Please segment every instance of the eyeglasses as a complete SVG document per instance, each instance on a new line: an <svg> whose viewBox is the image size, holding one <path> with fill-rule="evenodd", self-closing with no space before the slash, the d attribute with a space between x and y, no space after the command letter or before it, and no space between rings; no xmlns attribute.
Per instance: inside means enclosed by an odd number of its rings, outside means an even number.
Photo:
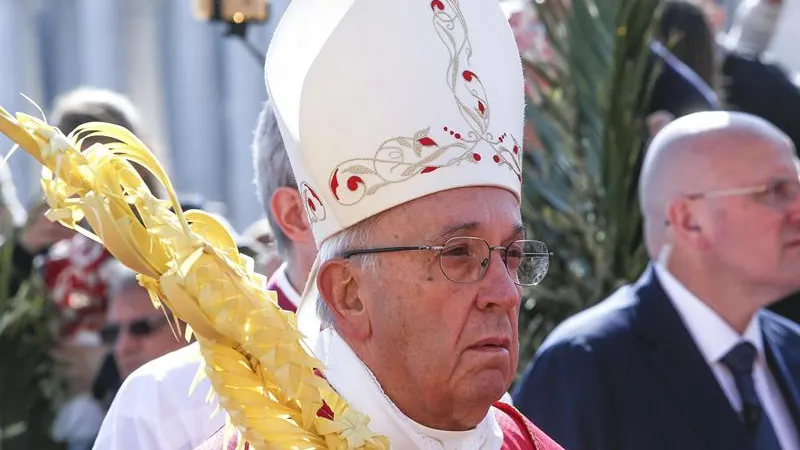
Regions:
<svg viewBox="0 0 800 450"><path fill-rule="evenodd" d="M760 197L763 202L773 207L784 207L794 202L800 193L800 178L792 179L777 179L765 184L756 186L709 191L702 193L691 194L686 197L693 200L725 197L730 196L753 195Z"/></svg>
<svg viewBox="0 0 800 450"><path fill-rule="evenodd" d="M499 251L508 272L515 284L522 286L533 286L539 284L548 272L551 253L543 242L532 240L517 240L506 246L490 246L486 240L474 237L455 237L448 240L441 246L408 246L365 249L347 251L342 256L345 260L357 255L405 251L433 251L438 252L439 265L442 272L447 279L456 283L469 283L477 281L484 277L488 269L492 251Z"/></svg>
<svg viewBox="0 0 800 450"><path fill-rule="evenodd" d="M131 335L137 337L144 337L148 336L156 331L166 324L167 318L163 315L158 315L149 317L138 319L126 324L112 323L106 324L100 331L100 336L103 342L108 345L114 344L117 340L121 331L124 329Z"/></svg>

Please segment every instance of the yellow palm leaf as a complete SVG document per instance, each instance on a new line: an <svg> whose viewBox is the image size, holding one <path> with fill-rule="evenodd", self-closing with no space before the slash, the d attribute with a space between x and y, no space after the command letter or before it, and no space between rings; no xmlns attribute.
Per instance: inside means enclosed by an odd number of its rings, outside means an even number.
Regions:
<svg viewBox="0 0 800 450"><path fill-rule="evenodd" d="M370 431L369 419L351 408L315 371L323 366L304 346L293 315L278 308L276 294L265 291L266 278L254 272L252 259L240 254L232 237L221 223L203 211L182 211L164 169L136 136L120 126L98 123L83 124L67 137L41 120L24 114L11 115L0 107L0 131L43 164L42 187L51 210L47 216L100 241L120 262L138 272L139 283L147 290L156 308L164 305L189 326L197 338L206 363L206 373L232 423L254 448L387 449L389 440ZM157 199L147 188L134 164L153 174L164 186L169 200ZM334 418L317 415L326 404ZM91 226L91 231L77 225L83 216ZM93 142L84 152L78 150Z"/></svg>

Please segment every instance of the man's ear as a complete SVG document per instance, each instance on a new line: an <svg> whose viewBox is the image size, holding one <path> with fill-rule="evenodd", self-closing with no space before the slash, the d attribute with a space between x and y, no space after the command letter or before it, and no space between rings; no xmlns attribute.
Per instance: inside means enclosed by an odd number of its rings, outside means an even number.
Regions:
<svg viewBox="0 0 800 450"><path fill-rule="evenodd" d="M320 295L327 305L336 324L338 333L359 340L363 340L370 336L371 328L368 310L359 295L358 283L353 271L358 270L345 260L341 259L335 259L324 262L317 273L317 285Z"/></svg>
<svg viewBox="0 0 800 450"><path fill-rule="evenodd" d="M283 233L293 242L306 242L313 241L313 236L310 226L300 194L296 189L288 187L280 187L271 196L270 206L273 217Z"/></svg>
<svg viewBox="0 0 800 450"><path fill-rule="evenodd" d="M676 242L683 242L696 248L700 249L704 249L708 247L708 240L697 208L690 199L681 199L671 204L668 209L668 221L671 232Z"/></svg>

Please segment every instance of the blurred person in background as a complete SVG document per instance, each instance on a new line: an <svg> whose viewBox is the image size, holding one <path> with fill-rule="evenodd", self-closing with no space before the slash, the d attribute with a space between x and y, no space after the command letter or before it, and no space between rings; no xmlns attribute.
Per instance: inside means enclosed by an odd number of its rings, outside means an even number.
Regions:
<svg viewBox="0 0 800 450"><path fill-rule="evenodd" d="M782 9L782 0L744 0L739 4L730 32L720 38L721 45L716 42L715 35L720 35L726 14L714 0L667 0L659 24L657 37L676 56L718 92L727 109L738 110L759 116L769 121L790 137L797 147L800 137L800 89L792 79L792 74L777 64L769 63L766 52L773 38ZM773 311L800 323L800 294L794 294L768 307ZM654 133L674 118L670 116L652 117L651 129Z"/></svg>
<svg viewBox="0 0 800 450"><path fill-rule="evenodd" d="M743 0L738 7L730 30L724 41L724 60L722 68L725 77L724 86L730 108L757 115L769 121L779 128L791 138L797 147L800 142L800 89L794 80L797 75L792 73L777 63L771 62L767 50L775 34L778 22L783 10L783 0ZM795 293L770 306L770 309L800 324L800 293Z"/></svg>
<svg viewBox="0 0 800 450"><path fill-rule="evenodd" d="M714 32L708 22L708 16L697 2L692 0L666 0L657 26L655 38L683 63L692 70L715 92L719 93L720 76L716 52L717 52Z"/></svg>
<svg viewBox="0 0 800 450"><path fill-rule="evenodd" d="M69 134L82 124L93 122L105 122L125 127L138 136L144 136L144 131L137 110L125 96L111 91L91 88L79 88L63 94L56 98L50 122L65 134ZM32 210L29 218L12 244L17 278L26 280L31 274L35 257L40 254L46 254L52 245L59 241L76 236L74 232L57 223L51 222L43 216L48 207L44 202L39 202ZM160 193L161 189L158 183L151 176L143 176L150 190ZM88 138L84 149L97 141ZM70 250L62 253L69 254Z"/></svg>
<svg viewBox="0 0 800 450"><path fill-rule="evenodd" d="M183 339L183 328L173 330L170 323L172 316L166 311L155 310L147 291L140 286L135 273L114 260L107 268L105 273L109 302L107 312L107 319L100 331L103 342L114 354L118 373L123 379L143 364L187 345ZM103 404L90 392L84 392L74 397L68 406L59 414L54 427L54 435L59 441L68 443L70 450L90 449L94 443L105 415Z"/></svg>
<svg viewBox="0 0 800 450"><path fill-rule="evenodd" d="M800 136L800 126L795 118L800 107L800 91L796 82L797 75L772 61L767 51L773 39L783 11L783 0L740 0L728 32L723 31L726 15L722 5L716 0L667 0L659 32L663 39L666 29L683 35L684 45L678 40L671 49L679 58L707 80L717 89L726 109L741 111L764 118L786 133L796 145ZM704 25L715 39L713 59L708 56L707 36ZM705 24L700 23L697 17L698 12L705 16ZM712 67L716 65L714 78L709 78Z"/></svg>
<svg viewBox="0 0 800 450"><path fill-rule="evenodd" d="M105 359L105 366L115 366L111 355L102 345L98 331L105 317L107 301L102 270L112 258L101 245L56 223L50 222L44 215L48 208L45 202L38 202L32 209L25 223L4 246L10 244L14 266L9 292L12 296L23 282L38 273L43 278L48 296L58 307L61 318L58 346L53 353L65 363L71 397L57 413L53 432L54 438L77 450L85 446L85 436L96 434L99 423L92 425L91 419L81 422L84 426L78 427L71 421L76 417L95 417L98 408L92 396L92 383ZM122 126L147 141L139 113L125 96L111 91L84 87L67 92L56 98L48 121L67 135L83 124L91 122L103 122ZM160 196L161 188L155 179L143 173L143 177L151 191ZM83 151L98 140L86 139ZM94 392L98 397L105 394L105 389Z"/></svg>
<svg viewBox="0 0 800 450"><path fill-rule="evenodd" d="M274 234L267 218L262 218L250 225L241 235L241 242L239 248L240 252L253 258L255 262L257 272L269 278L279 269L282 264L282 260L276 249Z"/></svg>
<svg viewBox="0 0 800 450"><path fill-rule="evenodd" d="M175 322L169 311L155 309L146 289L139 285L136 273L116 263L116 267L109 281L109 305L106 322L100 332L103 342L112 349L120 375L124 379L144 364L187 345L183 339L184 325L175 330Z"/></svg>
<svg viewBox="0 0 800 450"><path fill-rule="evenodd" d="M789 137L763 119L747 114L716 111L696 113L673 121L659 133L648 148L639 191L641 209L645 220L645 241L651 262L637 283L623 286L602 302L560 324L540 348L514 393L517 407L570 450L716 450L720 449L799 450L798 430L800 426L800 327L763 308L800 286L800 165Z"/></svg>
<svg viewBox="0 0 800 450"><path fill-rule="evenodd" d="M63 245L50 254L44 263L43 270L49 289L62 309L65 320L63 348L59 351L67 360L92 361L92 364L80 364L85 374L82 378L94 379L102 368L115 367L113 355L109 354L101 344L98 331L105 319L107 301L104 284L99 274L102 266L112 260L111 256L101 245L81 235L75 235L67 245ZM146 143L160 161L164 161L163 155L150 144L147 130L138 110L125 95L109 90L90 87L80 87L57 96L49 121L65 134L70 134L82 125L93 122L108 123L126 128ZM105 396L119 386L120 380L113 370L105 373L107 386L103 389L93 388L98 395ZM138 171L151 192L158 197L163 197L162 187L152 175L137 167ZM100 141L91 137L85 140L83 150ZM99 352L103 354L103 358L99 359L93 356ZM86 388L92 390L91 384Z"/></svg>
<svg viewBox="0 0 800 450"><path fill-rule="evenodd" d="M67 135L83 124L94 122L103 122L120 126L130 131L145 143L166 170L168 169L166 156L154 145L142 120L139 111L127 97L114 91L89 87L81 87L65 93L56 98L53 112L49 121ZM158 197L163 197L164 193L163 188L153 175L134 164L151 192ZM100 141L91 137L85 141L83 150Z"/></svg>
<svg viewBox="0 0 800 450"><path fill-rule="evenodd" d="M725 39L722 69L724 77L723 86L729 109L741 111L756 115L769 121L789 136L796 145L800 144L800 88L792 79L796 76L772 61L766 52L774 36L778 21L783 9L783 0L743 0L737 9L732 26Z"/></svg>

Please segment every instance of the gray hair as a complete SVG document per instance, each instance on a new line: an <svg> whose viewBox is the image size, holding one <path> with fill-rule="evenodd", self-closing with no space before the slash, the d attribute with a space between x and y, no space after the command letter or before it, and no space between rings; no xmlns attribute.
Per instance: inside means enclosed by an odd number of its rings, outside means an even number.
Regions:
<svg viewBox="0 0 800 450"><path fill-rule="evenodd" d="M111 298L117 295L124 290L134 287L138 287L144 289L139 283L137 277L137 273L116 260L111 260L104 265L100 271L100 276L104 281L107 287L108 297Z"/></svg>
<svg viewBox="0 0 800 450"><path fill-rule="evenodd" d="M377 220L380 215L374 216L341 231L332 236L321 243L318 254L318 258L320 266L326 262L334 259L341 258L345 252L359 248L372 241L372 237ZM334 326L333 316L327 304L323 299L320 293L317 299L317 315L321 322L321 327L324 329ZM369 271L374 271L377 267L378 260L374 254L359 255L362 269Z"/></svg>
<svg viewBox="0 0 800 450"><path fill-rule="evenodd" d="M81 87L63 94L57 97L50 119L64 134L69 134L82 124L97 121L110 123L124 127L138 136L142 131L140 115L134 105L126 96L110 90L87 87Z"/></svg>
<svg viewBox="0 0 800 450"><path fill-rule="evenodd" d="M149 148L165 169L169 169L166 159L166 155L159 152L152 144L152 139L145 135L142 119L140 113L128 97L114 91L90 87L81 87L60 95L55 100L53 110L49 120L67 136L81 125L92 122L105 122L126 128L147 144ZM163 197L164 191L160 183L153 175L134 162L134 166L151 192L158 197ZM88 139L87 144L95 143L97 139Z"/></svg>
<svg viewBox="0 0 800 450"><path fill-rule="evenodd" d="M140 284L138 280L137 273L116 260L111 260L103 266L100 273L100 277L104 280L107 288L107 298L110 302L113 298L130 289L146 291L145 287ZM167 305L162 302L160 308L154 308L154 311L162 311L166 314L168 318L172 319L173 314Z"/></svg>
<svg viewBox="0 0 800 450"><path fill-rule="evenodd" d="M267 100L259 116L252 146L255 174L255 183L257 187L257 194L262 204L267 219L273 232L277 251L283 260L287 260L293 243L285 234L277 223L270 206L272 196L277 189L283 187L289 187L297 189L297 183L285 147L271 102Z"/></svg>

